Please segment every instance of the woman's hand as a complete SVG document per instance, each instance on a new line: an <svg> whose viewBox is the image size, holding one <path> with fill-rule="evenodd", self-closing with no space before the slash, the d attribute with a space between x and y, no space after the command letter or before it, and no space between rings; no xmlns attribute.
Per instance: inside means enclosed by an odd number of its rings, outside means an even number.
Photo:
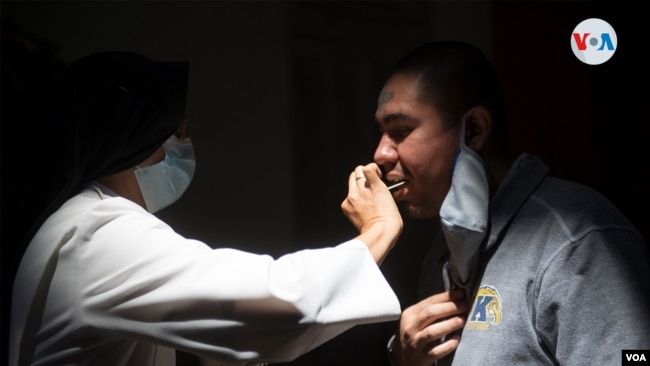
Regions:
<svg viewBox="0 0 650 366"><path fill-rule="evenodd" d="M381 172L377 164L371 163L364 166L359 166L350 174L348 195L341 205L343 212L361 234L356 238L362 241L368 246L373 257L377 263L381 263L390 249L394 246L403 228L403 222L396 204L391 194L381 179Z"/></svg>

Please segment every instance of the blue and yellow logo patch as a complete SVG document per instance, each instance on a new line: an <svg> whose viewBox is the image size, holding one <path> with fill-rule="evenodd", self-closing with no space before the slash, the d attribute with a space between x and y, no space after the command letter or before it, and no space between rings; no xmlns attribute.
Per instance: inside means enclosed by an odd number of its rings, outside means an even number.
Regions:
<svg viewBox="0 0 650 366"><path fill-rule="evenodd" d="M502 314L502 310L501 299L496 288L488 285L482 285L479 289L475 298L474 304L467 320L466 330L485 330L489 329L490 325L497 325L501 322Z"/></svg>

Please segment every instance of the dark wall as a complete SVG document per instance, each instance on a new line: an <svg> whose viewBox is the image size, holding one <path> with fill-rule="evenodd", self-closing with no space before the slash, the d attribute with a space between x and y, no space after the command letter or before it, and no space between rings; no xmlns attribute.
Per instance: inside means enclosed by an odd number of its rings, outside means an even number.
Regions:
<svg viewBox="0 0 650 366"><path fill-rule="evenodd" d="M549 165L550 174L589 185L611 199L633 222L646 238L646 243L650 238L650 215L646 209L650 203L650 151L644 137L650 133L649 119L644 106L650 98L650 71L647 66L641 29L650 6L643 2L577 2L498 2L494 4L496 64L504 84L509 115L510 145L515 153L526 151L540 156ZM576 59L569 46L571 33L580 22L589 18L605 19L615 29L618 39L618 46L612 58L604 64L593 66L584 64Z"/></svg>

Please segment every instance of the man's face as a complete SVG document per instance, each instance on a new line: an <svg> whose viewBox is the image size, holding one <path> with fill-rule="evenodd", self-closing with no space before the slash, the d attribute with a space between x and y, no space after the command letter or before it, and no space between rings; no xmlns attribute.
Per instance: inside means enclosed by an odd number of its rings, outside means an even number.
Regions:
<svg viewBox="0 0 650 366"><path fill-rule="evenodd" d="M385 178L390 181L406 180L406 184L394 191L394 196L410 217L425 219L437 217L443 201L450 188L453 162L459 146L459 127L445 128L442 118L432 103L425 103L418 99L418 85L416 76L404 74L395 74L387 81L380 95L375 117L382 135L374 155L374 161L383 168Z"/></svg>

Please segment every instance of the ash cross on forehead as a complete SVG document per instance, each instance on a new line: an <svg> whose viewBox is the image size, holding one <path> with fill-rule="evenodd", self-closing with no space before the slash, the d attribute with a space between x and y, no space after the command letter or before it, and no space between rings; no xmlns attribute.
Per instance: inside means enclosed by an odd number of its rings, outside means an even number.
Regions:
<svg viewBox="0 0 650 366"><path fill-rule="evenodd" d="M388 101L394 96L394 92L381 92L378 99L378 107L379 109L383 108Z"/></svg>

